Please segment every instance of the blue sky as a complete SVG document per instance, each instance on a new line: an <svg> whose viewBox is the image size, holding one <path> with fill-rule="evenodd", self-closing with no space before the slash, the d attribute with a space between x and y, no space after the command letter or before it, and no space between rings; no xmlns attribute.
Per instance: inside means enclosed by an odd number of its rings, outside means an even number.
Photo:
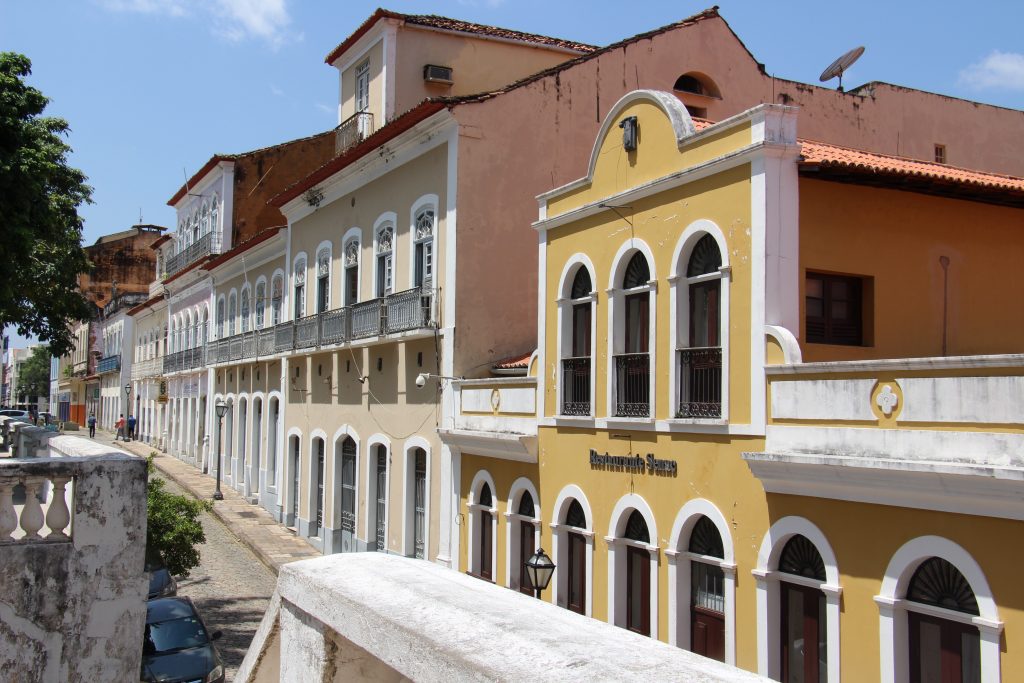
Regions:
<svg viewBox="0 0 1024 683"><path fill-rule="evenodd" d="M72 163L89 175L96 203L82 208L86 244L139 221L172 227L175 216L165 200L214 153L244 151L325 130L336 124L337 72L323 62L324 56L384 1L333 0L0 0L0 49L26 53L34 64L30 82L52 99L47 113L67 118L71 126ZM720 0L720 12L759 61L774 75L812 83L836 56L859 44L867 51L843 81L848 87L876 79L1016 109L1024 108L1024 2L853 2ZM644 0L640 2L523 0L394 0L385 6L399 12L437 14L602 45L684 18L714 2Z"/></svg>

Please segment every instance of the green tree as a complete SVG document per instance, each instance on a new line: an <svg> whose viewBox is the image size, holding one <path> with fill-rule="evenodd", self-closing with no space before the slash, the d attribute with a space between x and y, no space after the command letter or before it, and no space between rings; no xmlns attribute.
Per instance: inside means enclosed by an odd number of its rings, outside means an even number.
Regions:
<svg viewBox="0 0 1024 683"><path fill-rule="evenodd" d="M191 570L199 565L201 556L198 547L206 541L200 518L201 513L212 509L212 503L173 493L166 490L164 480L154 477L153 455L149 455L149 479L147 485L147 554L157 553L163 560L170 573L176 576L188 576Z"/></svg>
<svg viewBox="0 0 1024 683"><path fill-rule="evenodd" d="M10 323L23 335L32 335L49 342L54 355L64 356L74 347L69 323L90 317L90 305L77 289L77 276L90 268L82 245L82 220L78 213L78 206L90 201L91 191L82 172L68 165L67 156L72 149L63 141L70 128L62 118L41 116L49 100L37 89L29 86L23 81L31 72L31 61L23 55L0 51L0 224L2 228L4 257L0 259L0 329Z"/></svg>
<svg viewBox="0 0 1024 683"><path fill-rule="evenodd" d="M32 397L48 397L50 381L50 354L49 347L44 345L33 348L32 356L20 366L17 382L19 396Z"/></svg>

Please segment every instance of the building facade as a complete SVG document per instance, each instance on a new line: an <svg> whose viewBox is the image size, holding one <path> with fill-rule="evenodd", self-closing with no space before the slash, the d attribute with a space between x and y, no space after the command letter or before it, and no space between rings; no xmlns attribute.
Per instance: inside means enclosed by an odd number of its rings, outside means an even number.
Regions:
<svg viewBox="0 0 1024 683"><path fill-rule="evenodd" d="M992 310L984 321L963 305L990 274L980 263L1017 258L1024 245L1006 232L1020 218L1024 181L861 153L796 138L797 109L765 105L713 125L692 121L677 99L666 93L637 91L621 99L604 120L585 178L540 196L539 348L532 373L537 393L536 454L504 448L512 434L528 445L531 426L505 405L524 387L499 378L462 384L456 432L495 435L475 453L461 453L462 569L517 590L522 587L522 561L539 543L557 563L550 600L561 606L778 679L931 680L941 672L954 680L1014 680L1024 660L1012 637L1024 597L1006 577L1007 549L997 541L1021 524L1013 498L1019 428L1005 426L1002 393L1018 382L1023 329L1015 318ZM982 235L957 231L964 219L985 227ZM897 244L879 250L883 235Z"/></svg>

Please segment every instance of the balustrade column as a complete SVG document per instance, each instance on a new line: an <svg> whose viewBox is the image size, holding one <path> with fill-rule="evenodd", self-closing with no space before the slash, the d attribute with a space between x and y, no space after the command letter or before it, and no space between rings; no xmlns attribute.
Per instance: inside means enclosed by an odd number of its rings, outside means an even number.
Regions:
<svg viewBox="0 0 1024 683"><path fill-rule="evenodd" d="M66 486L71 479L67 477L53 477L52 482L52 498L46 516L46 523L50 531L49 538L69 538L64 531L70 521L70 514L67 504L65 492Z"/></svg>
<svg viewBox="0 0 1024 683"><path fill-rule="evenodd" d="M43 526L45 517L38 499L38 495L41 481L26 481L24 485L26 497L20 520L20 526L25 533L24 540L40 540L39 531Z"/></svg>
<svg viewBox="0 0 1024 683"><path fill-rule="evenodd" d="M0 481L0 541L4 541L11 540L11 534L18 527L18 522L13 503L13 489L15 485L13 481L8 480L6 481Z"/></svg>

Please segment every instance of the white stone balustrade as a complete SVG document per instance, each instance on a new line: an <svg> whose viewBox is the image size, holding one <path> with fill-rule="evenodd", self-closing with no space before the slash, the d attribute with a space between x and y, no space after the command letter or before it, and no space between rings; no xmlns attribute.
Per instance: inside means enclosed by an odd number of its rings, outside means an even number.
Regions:
<svg viewBox="0 0 1024 683"><path fill-rule="evenodd" d="M71 520L72 494L67 485L73 481L72 476L7 476L8 467L3 467L0 476L0 543L41 541L54 542L71 540L69 525ZM18 460L9 460L12 464Z"/></svg>

